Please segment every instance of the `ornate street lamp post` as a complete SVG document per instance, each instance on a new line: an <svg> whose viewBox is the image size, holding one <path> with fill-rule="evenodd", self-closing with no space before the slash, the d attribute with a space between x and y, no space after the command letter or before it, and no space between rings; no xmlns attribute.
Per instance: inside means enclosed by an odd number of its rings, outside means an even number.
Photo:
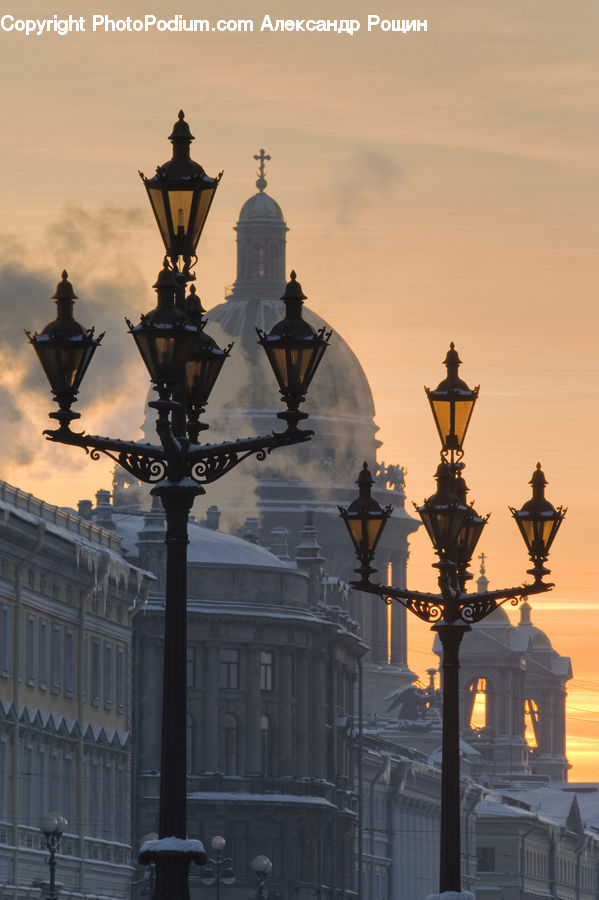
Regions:
<svg viewBox="0 0 599 900"><path fill-rule="evenodd" d="M208 864L202 869L201 880L204 884L209 885L216 884L216 900L220 900L220 884L230 885L234 883L236 878L232 865L232 860L230 856L223 857L222 852L226 844L225 838L220 835L215 835L211 841L211 846L216 854L215 858L208 858Z"/></svg>
<svg viewBox="0 0 599 900"><path fill-rule="evenodd" d="M269 858L262 854L257 856L252 860L251 865L252 871L256 874L257 882L257 887L256 896L257 900L267 900L268 896L268 891L266 887L267 876L272 872L272 863Z"/></svg>
<svg viewBox="0 0 599 900"><path fill-rule="evenodd" d="M71 431L71 422L80 415L72 410L82 379L101 338L75 321L73 313L75 294L65 271L54 295L58 316L39 333L27 334L41 362L59 409L49 415L58 421L58 428L44 432L48 440L80 447L95 460L105 454L137 479L153 485L151 493L160 497L166 514L166 586L159 839L143 844L139 859L143 863L156 862L155 898L189 898L188 869L191 860L203 865L207 858L200 841L187 841L186 806L186 625L188 516L196 496L206 493L204 487L227 474L244 459L255 454L262 461L274 449L308 441L314 432L297 427L307 414L298 411L331 335L323 329L317 332L302 319L303 294L294 271L284 293L286 316L267 334L260 332L259 340L271 361L286 409L277 415L286 423L285 430L251 438L215 444L197 444L198 434L209 426L198 421L230 348L223 350L206 334L202 308L192 287L186 298L186 285L195 278L191 271L197 246L219 179L211 179L190 157L189 148L193 137L181 111L170 138L173 145L173 159L157 169L156 177L144 180L166 249L164 264L156 280L157 305L135 325L126 320L159 398L148 404L157 412L156 429L160 444L126 441Z"/></svg>
<svg viewBox="0 0 599 900"><path fill-rule="evenodd" d="M482 518L466 500L467 487L463 477L463 443L479 389L472 390L458 377L459 357L452 342L446 357L447 376L434 391L425 388L442 443L441 462L436 471L437 491L417 509L438 557L434 567L439 570L439 594L400 589L372 582L369 577L376 571L372 566L376 545L393 508L382 509L371 495L373 480L365 461L358 479L359 495L347 509L338 507L349 532L360 566L356 571L360 578L351 585L362 591L379 596L388 604L397 601L421 619L432 624L432 629L438 633L442 646L443 702L440 873L440 892L461 892L461 867L459 757L459 649L464 634L471 629L471 624L483 619L508 600L514 605L527 596L550 590L554 586L542 580L550 572L545 566L549 550L566 512L561 506L556 510L544 496L546 481L539 463L532 477L533 496L520 510L510 509L523 536L533 565L528 571L534 581L519 587L473 594L466 593L466 582L472 578L468 566L488 517Z"/></svg>
<svg viewBox="0 0 599 900"><path fill-rule="evenodd" d="M56 867L56 853L58 852L61 837L68 823L65 817L55 812L50 812L42 817L39 824L39 828L46 840L46 845L49 852L49 857L48 862L50 873L50 880L49 889L46 900L57 900L58 896L55 877Z"/></svg>

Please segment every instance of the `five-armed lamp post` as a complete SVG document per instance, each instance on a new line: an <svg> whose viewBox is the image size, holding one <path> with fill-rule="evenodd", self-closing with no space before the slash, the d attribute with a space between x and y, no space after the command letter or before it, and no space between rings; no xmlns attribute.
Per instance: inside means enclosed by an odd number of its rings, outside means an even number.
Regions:
<svg viewBox="0 0 599 900"><path fill-rule="evenodd" d="M201 877L202 883L209 885L216 884L216 900L220 900L220 884L231 885L236 881L236 876L232 864L232 858L229 856L222 857L222 853L226 845L226 839L221 835L215 835L211 841L211 847L216 854L216 858L208 858L208 864L204 867Z"/></svg>
<svg viewBox="0 0 599 900"><path fill-rule="evenodd" d="M56 869L56 854L59 849L60 840L68 823L65 817L58 813L54 812L50 812L42 817L39 824L40 830L44 836L49 854L48 864L50 871L50 880L48 892L46 896L46 900L57 900L58 896L55 877Z"/></svg>
<svg viewBox="0 0 599 900"><path fill-rule="evenodd" d="M442 646L443 702L440 875L440 892L461 892L461 869L459 755L459 648L464 634L471 629L471 624L483 619L508 600L515 604L527 596L548 591L554 586L542 580L550 572L545 566L549 550L565 514L562 506L556 510L544 496L546 481L539 463L531 479L532 497L520 510L510 509L525 541L533 567L527 571L533 578L533 583L514 588L473 594L466 593L466 582L473 577L467 569L488 517L482 518L466 500L467 487L462 475L463 443L478 394L478 387L472 390L458 377L459 357L452 343L446 357L447 376L435 390L425 388L442 444L441 461L436 473L437 491L417 509L438 557L439 594L411 591L371 582L370 577L376 570L372 567L376 546L393 507L382 508L371 495L373 480L365 462L358 478L359 496L347 509L339 507L361 565L356 571L360 578L351 585L362 591L379 596L389 604L395 600L432 626L439 636Z"/></svg>
<svg viewBox="0 0 599 900"><path fill-rule="evenodd" d="M149 404L156 412L157 444L118 440L71 431L71 422L81 416L71 409L93 354L102 339L74 320L73 307L76 296L65 271L54 295L58 316L39 333L27 334L39 358L59 409L49 415L58 421L58 428L44 432L48 440L80 447L96 460L104 453L138 479L153 485L151 493L160 497L166 514L166 590L159 841L143 844L139 861L156 863L155 898L188 899L188 870L191 859L202 865L207 859L200 841L187 841L186 810L186 580L188 516L196 496L206 493L204 486L222 477L249 455L264 460L273 449L308 441L314 432L297 427L307 414L298 410L329 341L330 332L316 331L301 318L304 295L293 271L284 293L285 317L269 333L257 332L276 377L286 409L277 415L287 427L271 434L216 444L198 444L198 435L209 426L199 420L231 347L221 350L205 331L204 311L192 285L186 297L186 285L195 278L191 270L196 258L196 248L220 178L210 178L190 156L192 135L181 111L170 136L174 154L149 180L142 176L167 252L155 286L158 304L135 325L127 322L159 398Z"/></svg>
<svg viewBox="0 0 599 900"><path fill-rule="evenodd" d="M255 896L259 900L267 900L268 894L268 890L266 887L267 876L272 872L272 861L266 856L262 854L257 856L252 860L251 865L252 870L255 874L257 879L257 888Z"/></svg>

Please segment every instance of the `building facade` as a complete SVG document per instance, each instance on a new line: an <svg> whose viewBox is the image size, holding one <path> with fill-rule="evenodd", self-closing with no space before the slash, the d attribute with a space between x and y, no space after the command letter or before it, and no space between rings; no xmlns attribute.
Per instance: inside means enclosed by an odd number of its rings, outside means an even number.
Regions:
<svg viewBox="0 0 599 900"><path fill-rule="evenodd" d="M131 620L144 599L152 577L124 561L118 536L92 522L0 482L0 765L0 888L4 897L24 898L48 881L45 841L37 827L42 814L58 811L69 821L60 849L58 876L63 897L91 894L126 898L130 882Z"/></svg>

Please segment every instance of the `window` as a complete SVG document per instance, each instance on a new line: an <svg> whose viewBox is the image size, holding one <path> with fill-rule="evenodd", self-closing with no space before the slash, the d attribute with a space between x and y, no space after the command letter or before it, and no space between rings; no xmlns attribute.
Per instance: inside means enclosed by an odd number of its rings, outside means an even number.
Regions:
<svg viewBox="0 0 599 900"><path fill-rule="evenodd" d="M47 620L40 619L38 636L39 644L39 669L38 671L40 687L47 688L49 677L48 671L49 655L49 624Z"/></svg>
<svg viewBox="0 0 599 900"><path fill-rule="evenodd" d="M31 615L27 616L26 641L26 677L29 684L34 684L36 673L36 629L37 621L35 616Z"/></svg>
<svg viewBox="0 0 599 900"><path fill-rule="evenodd" d="M102 779L101 804L102 810L101 818L102 820L102 831L100 836L105 840L114 840L113 827L113 817L115 806L113 768L109 762L104 762L103 766ZM127 799L123 798L123 803Z"/></svg>
<svg viewBox="0 0 599 900"><path fill-rule="evenodd" d="M100 658L100 639L92 638L91 657L91 703L98 704L100 700L100 669L101 665Z"/></svg>
<svg viewBox="0 0 599 900"><path fill-rule="evenodd" d="M220 654L220 687L226 689L239 689L239 650L235 649L221 649Z"/></svg>
<svg viewBox="0 0 599 900"><path fill-rule="evenodd" d="M37 808L36 812L37 816L42 816L47 808L48 810L47 799L48 779L47 775L46 754L40 747L38 761L38 787Z"/></svg>
<svg viewBox="0 0 599 900"><path fill-rule="evenodd" d="M268 716L263 715L260 720L261 750L261 774L264 776L270 776L273 774L272 767L273 746L271 724Z"/></svg>
<svg viewBox="0 0 599 900"><path fill-rule="evenodd" d="M117 705L118 712L124 712L126 703L126 668L125 663L126 659L125 654L125 649L122 647L118 647L117 650L116 687Z"/></svg>
<svg viewBox="0 0 599 900"><path fill-rule="evenodd" d="M65 756L62 760L62 790L59 803L61 811L69 823L73 820L73 799L75 795L74 770L72 757ZM66 830L71 831L71 827Z"/></svg>
<svg viewBox="0 0 599 900"><path fill-rule="evenodd" d="M0 674L6 676L10 674L10 659L11 637L11 612L8 605L4 604L0 607Z"/></svg>
<svg viewBox="0 0 599 900"><path fill-rule="evenodd" d="M114 651L113 644L109 642L104 642L104 664L103 668L104 684L104 706L111 709L113 705L113 693L114 689L113 680L113 669Z"/></svg>
<svg viewBox="0 0 599 900"><path fill-rule="evenodd" d="M196 686L196 658L195 647L188 644L186 652L186 671L187 687L192 688Z"/></svg>
<svg viewBox="0 0 599 900"><path fill-rule="evenodd" d="M219 767L226 775L231 775L238 774L239 766L239 731L237 719L231 714L226 714L222 716L220 728Z"/></svg>
<svg viewBox="0 0 599 900"><path fill-rule="evenodd" d="M58 693L62 687L62 626L55 623L52 628L51 663L51 688L53 692Z"/></svg>
<svg viewBox="0 0 599 900"><path fill-rule="evenodd" d="M62 806L61 802L62 796L60 781L60 761L57 754L53 753L49 758L49 780L48 791L49 797L48 801L50 810L54 810Z"/></svg>
<svg viewBox="0 0 599 900"><path fill-rule="evenodd" d="M273 652L261 651L260 656L260 682L261 690L266 691L273 691Z"/></svg>
<svg viewBox="0 0 599 900"><path fill-rule="evenodd" d="M5 821L7 812L6 805L6 788L7 778L6 755L6 745L3 740L0 744L0 820Z"/></svg>
<svg viewBox="0 0 599 900"><path fill-rule="evenodd" d="M495 847L484 847L482 846L477 848L477 863L478 871L483 872L495 872Z"/></svg>
<svg viewBox="0 0 599 900"><path fill-rule="evenodd" d="M84 657L83 662L83 695L86 700L89 696L89 641L88 636L84 636L84 642L83 653Z"/></svg>
<svg viewBox="0 0 599 900"><path fill-rule="evenodd" d="M122 843L127 843L127 835L126 831L127 821L128 795L127 786L126 769L122 766L118 766L116 770L116 781L117 801L115 809L116 817L116 832L115 839Z"/></svg>
<svg viewBox="0 0 599 900"><path fill-rule="evenodd" d="M33 822L33 801L32 790L34 778L33 757L33 748L29 746L25 748L24 760L24 764L21 781L22 798L22 809L23 821L28 824Z"/></svg>
<svg viewBox="0 0 599 900"><path fill-rule="evenodd" d="M64 642L64 693L66 697L74 697L75 672L75 656L74 633L72 630L67 628L65 631Z"/></svg>

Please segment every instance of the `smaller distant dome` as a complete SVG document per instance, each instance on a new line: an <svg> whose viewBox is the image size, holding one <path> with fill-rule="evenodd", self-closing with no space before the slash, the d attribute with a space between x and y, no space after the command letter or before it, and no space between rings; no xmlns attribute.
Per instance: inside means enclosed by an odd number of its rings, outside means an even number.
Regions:
<svg viewBox="0 0 599 900"><path fill-rule="evenodd" d="M281 208L274 199L264 192L258 192L246 201L241 209L239 217L239 224L246 223L250 220L265 220L269 222L275 220L285 224L283 214Z"/></svg>
<svg viewBox="0 0 599 900"><path fill-rule="evenodd" d="M551 642L545 633L539 629L533 626L531 629L531 647L537 649L552 649Z"/></svg>
<svg viewBox="0 0 599 900"><path fill-rule="evenodd" d="M498 606L495 610L484 619L474 624L484 630L491 626L512 626L509 617L502 606Z"/></svg>

